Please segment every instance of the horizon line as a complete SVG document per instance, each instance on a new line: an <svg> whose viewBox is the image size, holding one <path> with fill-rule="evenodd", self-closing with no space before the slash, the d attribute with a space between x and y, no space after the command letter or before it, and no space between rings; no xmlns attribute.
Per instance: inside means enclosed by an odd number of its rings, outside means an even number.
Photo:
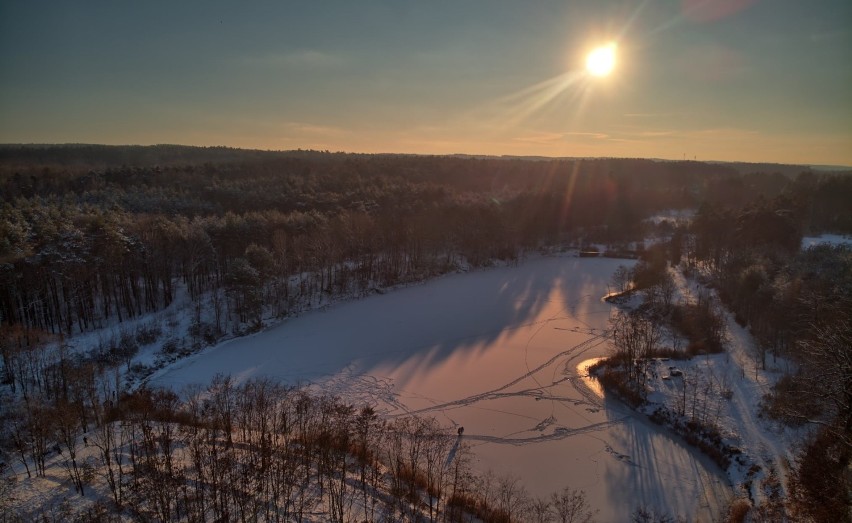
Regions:
<svg viewBox="0 0 852 523"><path fill-rule="evenodd" d="M568 156L488 154L457 152L451 153L382 152L366 152L307 148L287 149L271 149L238 147L226 145L205 145L170 143L151 143L147 144L137 143L110 144L102 143L70 142L58 142L54 143L42 142L9 142L0 143L0 147L60 147L83 146L112 147L180 147L202 149L227 149L250 152L274 153L315 152L313 153L365 156L406 156L429 157L467 157L485 159L558 160L646 160L664 162L678 162L685 163L689 162L711 164L741 164L791 166L797 166L830 170L852 170L852 165L847 165L812 163L785 163L774 161L716 160L710 159L699 160L695 158L671 158L628 156Z"/></svg>

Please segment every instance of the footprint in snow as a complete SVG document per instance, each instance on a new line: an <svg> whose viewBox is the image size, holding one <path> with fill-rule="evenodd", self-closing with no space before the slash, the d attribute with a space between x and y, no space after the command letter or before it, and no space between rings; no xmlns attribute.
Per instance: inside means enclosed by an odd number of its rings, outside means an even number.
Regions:
<svg viewBox="0 0 852 523"><path fill-rule="evenodd" d="M550 416L537 424L532 430L543 431L549 426L556 422L556 417Z"/></svg>
<svg viewBox="0 0 852 523"><path fill-rule="evenodd" d="M610 453L612 455L618 460L625 463L632 465L636 465L632 460L630 456L618 452L614 450L608 443L605 447L606 452Z"/></svg>

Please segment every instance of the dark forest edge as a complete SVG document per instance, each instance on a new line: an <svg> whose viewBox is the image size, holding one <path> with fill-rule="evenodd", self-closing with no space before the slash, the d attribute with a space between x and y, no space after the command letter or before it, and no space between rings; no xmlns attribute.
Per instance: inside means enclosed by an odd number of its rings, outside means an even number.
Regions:
<svg viewBox="0 0 852 523"><path fill-rule="evenodd" d="M9 159L0 164L0 192L4 204L0 216L0 314L5 323L66 335L98 328L113 318L119 322L167 307L175 298L176 282L183 282L192 300L215 288L228 291L227 305L242 323L256 322L264 302L282 316L299 300L417 280L452 269L461 258L475 267L496 259L517 259L521 252L568 241L618 243L644 237L642 219L664 209L703 208L714 231L736 231L735 240L746 246L787 242L790 249L806 231L852 232L852 215L847 204L852 193L852 177L806 173L792 180L777 173L740 175L730 167L696 162L656 162L648 160L564 160L542 161L464 159L452 157L362 156L299 152L258 159L249 151L238 161L168 166L90 168L86 166L63 167L50 163L51 154L66 148L37 149L47 160L22 165ZM283 282L293 275L305 276L295 293ZM106 148L119 154L126 148Z"/></svg>
<svg viewBox="0 0 852 523"><path fill-rule="evenodd" d="M424 155L393 153L353 153L310 150L273 150L245 149L223 146L190 146L173 144L143 145L111 145L76 143L63 144L0 144L0 163L10 165L52 164L62 166L95 166L106 167L168 165L217 163L298 156L308 158L332 155L356 158L388 156L405 157L423 157L436 155ZM792 178L804 171L821 171L839 174L852 174L852 166L817 166L771 163L737 162L701 162L724 166L742 174L761 172L782 174ZM543 161L566 160L578 160L582 158L533 156L452 154L443 156L465 159ZM662 162L681 162L678 160L655 160ZM684 159L681 163L694 163Z"/></svg>

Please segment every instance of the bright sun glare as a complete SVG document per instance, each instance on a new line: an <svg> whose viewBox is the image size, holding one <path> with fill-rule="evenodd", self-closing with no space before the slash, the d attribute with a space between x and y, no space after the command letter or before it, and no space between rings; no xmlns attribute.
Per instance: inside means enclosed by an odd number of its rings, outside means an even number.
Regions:
<svg viewBox="0 0 852 523"><path fill-rule="evenodd" d="M587 71L592 75L600 77L607 76L614 69L616 58L616 43L612 43L599 47L593 50L587 55L586 64Z"/></svg>

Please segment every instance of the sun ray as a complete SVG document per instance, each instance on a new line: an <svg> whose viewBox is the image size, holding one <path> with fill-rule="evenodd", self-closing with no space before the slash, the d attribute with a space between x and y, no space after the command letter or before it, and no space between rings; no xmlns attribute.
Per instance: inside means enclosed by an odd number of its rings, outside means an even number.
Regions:
<svg viewBox="0 0 852 523"><path fill-rule="evenodd" d="M583 74L571 71L521 90L496 101L499 123L495 125L503 129L513 127L541 112L546 107L550 105L561 95L569 91L583 79Z"/></svg>

